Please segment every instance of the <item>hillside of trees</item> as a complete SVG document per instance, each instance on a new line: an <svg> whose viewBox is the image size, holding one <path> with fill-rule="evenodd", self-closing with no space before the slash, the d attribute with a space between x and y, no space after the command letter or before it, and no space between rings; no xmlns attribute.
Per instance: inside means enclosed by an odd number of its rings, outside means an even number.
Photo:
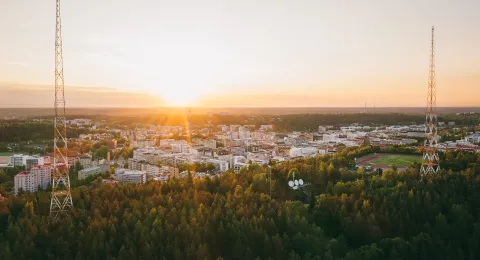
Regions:
<svg viewBox="0 0 480 260"><path fill-rule="evenodd" d="M413 165L404 172L386 171L380 176L354 168L353 158L371 152L372 147L346 149L337 154L276 164L270 168L254 165L238 174L228 173L216 178L171 180L165 183L151 182L144 185L107 185L97 182L92 186L74 187L72 194L75 207L72 218L54 222L49 221L48 214L50 202L49 193L22 194L0 202L0 245L1 259L349 259L480 259L480 176L474 169L480 155L473 154L474 159L469 157L465 167L455 171L445 168L438 175L420 178L418 165ZM296 178L302 178L310 185L295 191L289 189L286 183L294 173ZM449 161L462 160L467 154L459 153L445 156ZM272 180L272 192L270 196L270 175Z"/></svg>

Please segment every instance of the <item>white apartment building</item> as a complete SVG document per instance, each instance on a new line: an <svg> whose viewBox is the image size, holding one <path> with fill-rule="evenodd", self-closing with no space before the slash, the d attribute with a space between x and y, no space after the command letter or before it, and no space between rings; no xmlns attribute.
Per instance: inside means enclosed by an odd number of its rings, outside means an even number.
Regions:
<svg viewBox="0 0 480 260"><path fill-rule="evenodd" d="M24 171L17 174L14 178L14 194L17 196L20 190L27 192L34 192L38 191L37 175L29 173Z"/></svg>
<svg viewBox="0 0 480 260"><path fill-rule="evenodd" d="M318 128L318 132L321 133L325 133L327 131L327 127L325 126L319 126Z"/></svg>
<svg viewBox="0 0 480 260"><path fill-rule="evenodd" d="M366 136L366 132L347 132L347 139L363 138Z"/></svg>
<svg viewBox="0 0 480 260"><path fill-rule="evenodd" d="M104 171L102 167L98 166L92 166L78 171L78 180L82 180L85 179L90 176L99 175L103 173Z"/></svg>
<svg viewBox="0 0 480 260"><path fill-rule="evenodd" d="M140 149L134 150L133 159L138 161L145 160L145 161L153 163L159 161L160 157L164 154L163 151L155 149L156 148L144 148ZM129 161L131 159L130 157Z"/></svg>
<svg viewBox="0 0 480 260"><path fill-rule="evenodd" d="M461 140L456 140L457 147L458 146L474 147L475 147L475 144L472 143L465 139L459 139Z"/></svg>
<svg viewBox="0 0 480 260"><path fill-rule="evenodd" d="M247 162L247 158L244 156L233 156L233 163L245 163Z"/></svg>
<svg viewBox="0 0 480 260"><path fill-rule="evenodd" d="M9 162L10 165L15 166L25 166L27 171L34 166L39 165L44 165L46 157L48 160L48 157L36 156L32 156L20 154L16 154L11 156Z"/></svg>
<svg viewBox="0 0 480 260"><path fill-rule="evenodd" d="M241 168L244 167L248 167L247 161L246 157L242 156L234 156L233 159L233 163L232 161L234 171L235 173L239 173Z"/></svg>
<svg viewBox="0 0 480 260"><path fill-rule="evenodd" d="M164 175L166 176L161 176L153 178L154 182L155 181L165 182L168 181L169 177L168 175Z"/></svg>
<svg viewBox="0 0 480 260"><path fill-rule="evenodd" d="M173 154L174 153L188 153L189 151L189 147L187 143L186 142L184 143L177 143L171 144Z"/></svg>
<svg viewBox="0 0 480 260"><path fill-rule="evenodd" d="M142 148L146 148L151 147L155 145L155 140L137 140L135 144L135 147Z"/></svg>
<svg viewBox="0 0 480 260"><path fill-rule="evenodd" d="M159 166L153 165L148 164L147 166L146 164L146 172L147 176L158 176L163 172Z"/></svg>
<svg viewBox="0 0 480 260"><path fill-rule="evenodd" d="M128 169L122 168L116 168L115 171L115 175L113 177L116 181L121 182L122 182L123 178L123 173L124 175L125 171L128 171Z"/></svg>
<svg viewBox="0 0 480 260"><path fill-rule="evenodd" d="M474 133L474 134L467 136L465 139L469 142L476 144L480 143L480 133Z"/></svg>
<svg viewBox="0 0 480 260"><path fill-rule="evenodd" d="M239 125L230 125L229 128L230 126L230 131L233 132L238 131L236 130L240 128L238 127L242 127Z"/></svg>
<svg viewBox="0 0 480 260"><path fill-rule="evenodd" d="M226 161L219 160L213 159L208 159L207 162L214 164L216 168L217 169L221 172L224 172L228 170L229 168L228 162Z"/></svg>
<svg viewBox="0 0 480 260"><path fill-rule="evenodd" d="M24 155L22 154L15 154L10 157L9 164L13 166L22 166L24 165L23 162Z"/></svg>
<svg viewBox="0 0 480 260"><path fill-rule="evenodd" d="M235 147L230 147L230 151L232 155L241 155L241 156L245 155L245 147L241 146L233 146Z"/></svg>
<svg viewBox="0 0 480 260"><path fill-rule="evenodd" d="M264 131L271 130L273 129L273 125L261 125L259 129Z"/></svg>
<svg viewBox="0 0 480 260"><path fill-rule="evenodd" d="M221 125L223 126L217 126L222 129L221 130L223 133L224 131L224 133L229 131L229 127L225 125Z"/></svg>
<svg viewBox="0 0 480 260"><path fill-rule="evenodd" d="M247 139L251 137L251 134L249 129L245 127L239 127L238 131L239 137L239 139Z"/></svg>
<svg viewBox="0 0 480 260"><path fill-rule="evenodd" d="M203 145L208 148L215 149L216 149L216 140L210 139L205 139L207 140L203 140Z"/></svg>
<svg viewBox="0 0 480 260"><path fill-rule="evenodd" d="M173 144L177 142L176 141L175 139L161 139L159 142L159 146L162 147L169 147Z"/></svg>
<svg viewBox="0 0 480 260"><path fill-rule="evenodd" d="M33 167L39 165L44 165L44 159L43 157L35 156L24 156L23 159L23 164L26 168L27 171L31 169Z"/></svg>
<svg viewBox="0 0 480 260"><path fill-rule="evenodd" d="M86 168L92 165L92 160L91 156L87 155L81 155L79 159L79 163L81 164L83 168Z"/></svg>
<svg viewBox="0 0 480 260"><path fill-rule="evenodd" d="M234 171L235 173L239 173L241 169L241 168L246 167L248 168L248 164L246 163L236 162L238 163L234 163Z"/></svg>
<svg viewBox="0 0 480 260"><path fill-rule="evenodd" d="M122 177L122 183L131 183L142 184L146 183L146 172L144 171L139 171L125 170Z"/></svg>
<svg viewBox="0 0 480 260"><path fill-rule="evenodd" d="M291 148L289 152L289 156L292 158L297 157L307 157L314 156L318 154L318 149L314 147L309 146L301 147L295 147L295 146Z"/></svg>
<svg viewBox="0 0 480 260"><path fill-rule="evenodd" d="M264 132L256 131L253 133L253 138L256 139L260 140L264 139L265 135L265 133Z"/></svg>
<svg viewBox="0 0 480 260"><path fill-rule="evenodd" d="M339 138L339 134L338 134L332 133L334 134L323 134L322 139L324 141L334 141Z"/></svg>
<svg viewBox="0 0 480 260"><path fill-rule="evenodd" d="M117 168L116 171L115 175L113 177L115 180L124 183L133 183L142 184L146 182L146 171L141 171L131 170L123 168Z"/></svg>
<svg viewBox="0 0 480 260"><path fill-rule="evenodd" d="M35 166L30 169L30 174L36 175L37 185L38 186L42 189L46 189L51 182L51 178L53 171L53 167L51 166Z"/></svg>
<svg viewBox="0 0 480 260"><path fill-rule="evenodd" d="M395 126L390 126L386 127L386 130L389 131L396 132L407 131L411 128L408 126L401 126L393 125Z"/></svg>

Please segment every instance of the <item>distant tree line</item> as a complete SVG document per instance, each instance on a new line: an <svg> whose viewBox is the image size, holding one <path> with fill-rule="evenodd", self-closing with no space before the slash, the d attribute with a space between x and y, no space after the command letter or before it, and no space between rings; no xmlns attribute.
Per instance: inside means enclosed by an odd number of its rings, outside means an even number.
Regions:
<svg viewBox="0 0 480 260"><path fill-rule="evenodd" d="M53 123L49 122L18 121L0 121L0 143L8 143L17 142L17 143L29 141L33 141L33 142L53 139ZM72 127L67 127L67 134L72 137L77 137L81 134L84 134L88 132L88 129L83 129Z"/></svg>

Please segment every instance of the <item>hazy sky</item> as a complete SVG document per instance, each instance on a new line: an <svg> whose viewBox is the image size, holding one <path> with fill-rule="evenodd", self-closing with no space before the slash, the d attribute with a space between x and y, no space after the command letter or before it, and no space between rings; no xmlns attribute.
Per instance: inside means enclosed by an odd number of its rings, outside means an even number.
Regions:
<svg viewBox="0 0 480 260"><path fill-rule="evenodd" d="M379 0L362 1L282 0L178 0L172 1L150 0L62 0L62 26L67 106L159 106L167 104L181 104L215 106L360 106L364 104L380 106L425 106L426 98L431 26L435 24L436 38L437 106L480 106L480 14L480 1L408 0L399 1ZM0 0L0 107L50 106L53 102L54 35L55 27L55 0Z"/></svg>

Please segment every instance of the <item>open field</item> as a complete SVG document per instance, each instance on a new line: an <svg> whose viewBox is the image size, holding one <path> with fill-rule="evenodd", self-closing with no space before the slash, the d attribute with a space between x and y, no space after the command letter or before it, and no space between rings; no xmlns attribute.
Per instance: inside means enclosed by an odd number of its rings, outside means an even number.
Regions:
<svg viewBox="0 0 480 260"><path fill-rule="evenodd" d="M10 152L0 152L0 156L10 156L13 154Z"/></svg>
<svg viewBox="0 0 480 260"><path fill-rule="evenodd" d="M415 155L390 154L382 154L373 154L362 157L357 159L357 164L364 166L370 166L374 168L381 168L385 169L390 168L394 164L399 168L405 168L409 166L415 162L421 162L421 156Z"/></svg>
<svg viewBox="0 0 480 260"><path fill-rule="evenodd" d="M0 155L0 164L8 164L9 160L10 157L8 156L4 156Z"/></svg>

